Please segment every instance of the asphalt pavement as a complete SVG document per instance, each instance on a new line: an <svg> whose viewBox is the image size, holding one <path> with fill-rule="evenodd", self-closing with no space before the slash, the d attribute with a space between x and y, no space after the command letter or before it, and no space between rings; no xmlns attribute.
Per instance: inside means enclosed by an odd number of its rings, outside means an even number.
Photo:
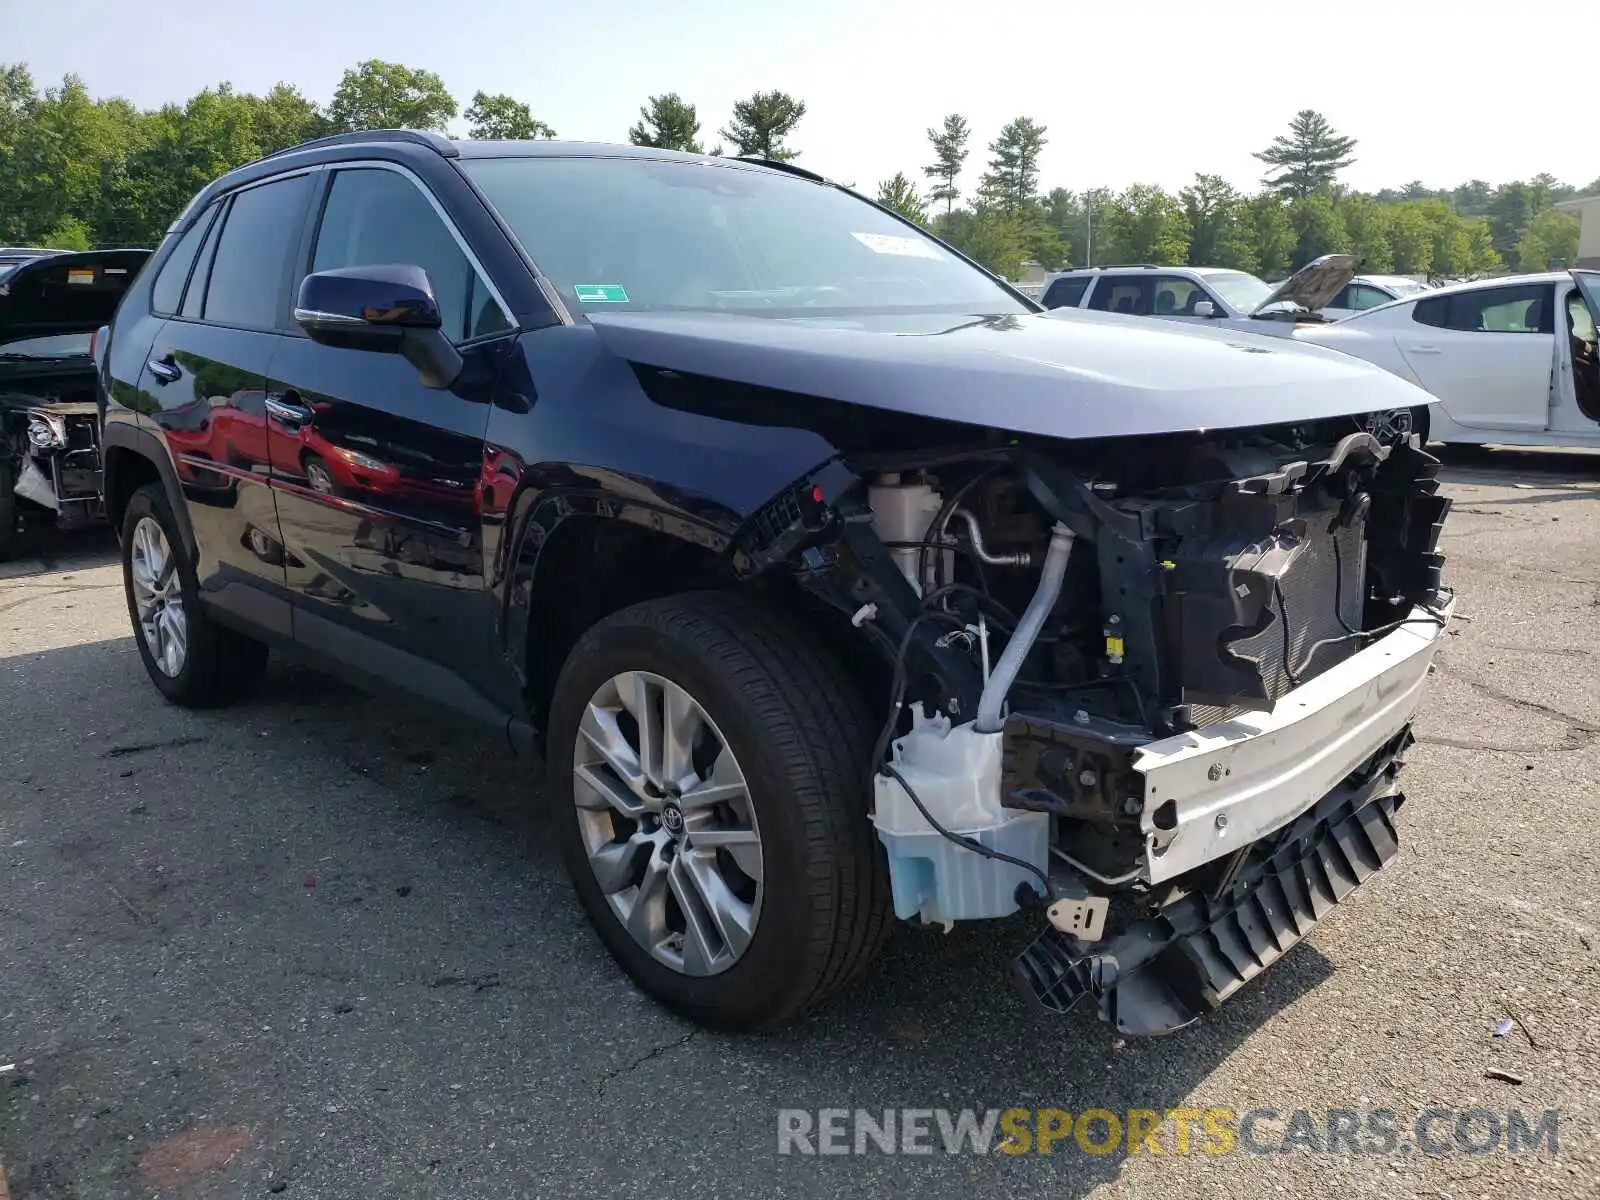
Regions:
<svg viewBox="0 0 1600 1200"><path fill-rule="evenodd" d="M1009 959L1033 933L1030 919L937 930L900 928L871 979L804 1023L763 1037L700 1033L637 995L591 934L552 853L537 779L496 741L302 670L274 666L263 696L242 708L197 714L166 705L148 684L132 644L112 542L103 533L51 538L34 558L0 567L0 1196L31 1197L722 1197L900 1195L921 1197L1575 1197L1600 1194L1600 860L1600 456L1485 453L1449 459L1448 571L1462 598L1407 768L1401 856L1215 1016L1165 1039L1124 1041L1084 1012L1053 1021L1030 1013L1005 982ZM1307 1110L1320 1128L1329 1110L1395 1109L1403 1130L1429 1108L1560 1115L1557 1151L1466 1153L1442 1122L1443 1153L1426 1153L1406 1138L1388 1155L1300 1143L1291 1153L1193 1150L1084 1153L1071 1137L1030 1153L779 1153L780 1110L1012 1109ZM1253 1142L1274 1151L1285 1130L1267 1120Z"/></svg>

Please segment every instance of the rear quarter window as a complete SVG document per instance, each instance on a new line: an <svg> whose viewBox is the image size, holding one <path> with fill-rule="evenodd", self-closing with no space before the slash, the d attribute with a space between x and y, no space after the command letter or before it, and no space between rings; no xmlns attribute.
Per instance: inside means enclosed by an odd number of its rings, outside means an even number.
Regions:
<svg viewBox="0 0 1600 1200"><path fill-rule="evenodd" d="M1066 307L1078 307L1090 281L1086 278L1063 278L1056 280L1050 284L1043 296L1041 302L1045 308L1050 309Z"/></svg>
<svg viewBox="0 0 1600 1200"><path fill-rule="evenodd" d="M182 236L162 267L152 287L151 311L160 315L171 315L176 313L182 301L184 288L214 213L214 207L196 220Z"/></svg>

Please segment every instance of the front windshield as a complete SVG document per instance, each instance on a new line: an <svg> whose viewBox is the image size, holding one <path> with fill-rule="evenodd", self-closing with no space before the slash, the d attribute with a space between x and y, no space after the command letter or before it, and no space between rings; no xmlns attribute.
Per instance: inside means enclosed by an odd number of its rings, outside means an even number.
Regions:
<svg viewBox="0 0 1600 1200"><path fill-rule="evenodd" d="M1234 271L1205 273L1201 277L1235 312L1250 313L1273 291L1272 287L1252 274Z"/></svg>
<svg viewBox="0 0 1600 1200"><path fill-rule="evenodd" d="M724 311L765 317L935 313L994 315L1031 311L990 278L911 227L840 190L767 169L741 165L634 158L534 157L466 160L463 167L575 314L602 311Z"/></svg>
<svg viewBox="0 0 1600 1200"><path fill-rule="evenodd" d="M86 332L43 336L0 343L0 359L11 358L22 358L46 360L82 356L87 357L90 353L90 334Z"/></svg>

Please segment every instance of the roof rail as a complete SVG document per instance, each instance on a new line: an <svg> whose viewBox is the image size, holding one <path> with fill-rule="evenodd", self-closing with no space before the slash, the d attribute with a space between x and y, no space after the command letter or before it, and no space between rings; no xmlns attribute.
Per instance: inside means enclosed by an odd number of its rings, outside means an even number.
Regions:
<svg viewBox="0 0 1600 1200"><path fill-rule="evenodd" d="M733 161L752 163L794 175L816 183L831 184L830 180L805 168L797 166L791 162L755 156L732 156Z"/></svg>
<svg viewBox="0 0 1600 1200"><path fill-rule="evenodd" d="M364 144L378 142L401 142L426 147L447 158L459 157L459 149L448 139L437 133L403 129L383 129L344 132L300 143L263 156L258 161L294 152L330 146Z"/></svg>
<svg viewBox="0 0 1600 1200"><path fill-rule="evenodd" d="M1158 264L1142 263L1116 263L1106 264L1097 264L1095 269L1163 269Z"/></svg>

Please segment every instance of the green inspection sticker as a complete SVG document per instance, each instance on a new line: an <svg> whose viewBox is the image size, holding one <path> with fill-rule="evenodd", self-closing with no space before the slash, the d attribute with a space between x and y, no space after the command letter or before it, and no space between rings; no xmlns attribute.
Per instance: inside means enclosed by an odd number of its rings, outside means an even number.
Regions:
<svg viewBox="0 0 1600 1200"><path fill-rule="evenodd" d="M625 287L620 284L573 284L576 301L585 304L616 303L627 303L629 299Z"/></svg>

